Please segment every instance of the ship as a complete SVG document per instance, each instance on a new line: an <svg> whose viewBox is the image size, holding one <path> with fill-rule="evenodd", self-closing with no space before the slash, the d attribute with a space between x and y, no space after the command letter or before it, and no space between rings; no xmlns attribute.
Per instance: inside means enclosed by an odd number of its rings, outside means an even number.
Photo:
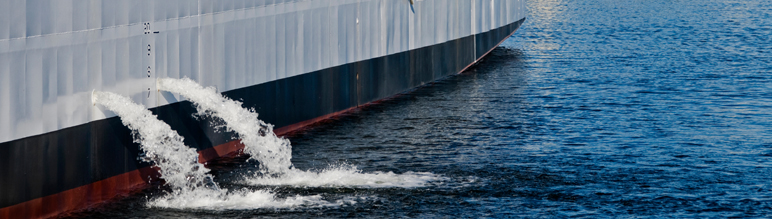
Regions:
<svg viewBox="0 0 772 219"><path fill-rule="evenodd" d="M48 218L93 207L148 187L158 174L151 164L137 160L141 153L140 146L133 141L131 131L112 113L94 106L90 99L93 90L119 93L146 107L185 138L185 144L199 151L199 162L205 163L236 154L243 148L232 132L218 130L213 119L192 117L196 111L192 104L179 95L157 91L156 80L160 78L189 78L207 87L214 87L226 97L243 102L244 107L254 109L262 120L274 125L276 134L281 135L368 104L394 96L442 78L465 71L513 34L526 19L525 0L247 0L241 1L185 0L97 1L71 0L2 0L0 11L0 218Z"/></svg>

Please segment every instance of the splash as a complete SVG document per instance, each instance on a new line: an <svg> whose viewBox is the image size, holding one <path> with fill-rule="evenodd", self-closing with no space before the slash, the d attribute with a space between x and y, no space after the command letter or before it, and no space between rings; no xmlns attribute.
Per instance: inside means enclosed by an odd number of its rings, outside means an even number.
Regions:
<svg viewBox="0 0 772 219"><path fill-rule="evenodd" d="M213 210L217 211L224 210L238 210L268 208L282 208L305 207L328 207L349 204L340 201L334 202L325 201L320 195L304 196L299 195L287 197L282 199L277 199L273 193L267 190L259 190L253 191L244 189L226 193L219 193L213 190L200 190L193 193L189 193L172 197L168 196L152 200L146 206L151 207L181 209L194 209Z"/></svg>
<svg viewBox="0 0 772 219"><path fill-rule="evenodd" d="M141 161L149 162L158 167L162 179L172 188L174 193L184 193L202 187L206 187L216 190L220 190L213 181L208 169L198 162L198 154L195 149L187 147L183 142L184 138L171 129L169 125L161 121L143 106L132 102L129 98L113 93L92 91L92 103L101 105L117 114L121 119L122 123L130 129L135 143L139 143L143 152L140 157Z"/></svg>
<svg viewBox="0 0 772 219"><path fill-rule="evenodd" d="M161 174L160 178L173 190L164 196L149 201L147 206L152 207L192 209L249 209L270 207L275 208L282 208L307 205L328 205L335 204L324 201L320 196L298 196L281 199L276 199L271 191L263 190L252 191L246 190L235 191L230 193L225 189L221 189L214 181L207 168L198 162L198 154L195 149L187 147L183 142L184 138L171 129L169 125L161 121L146 108L133 102L129 98L113 93L92 91L92 102L103 106L109 110L115 112L121 119L122 123L130 129L135 143L139 143L142 151L141 160L155 165Z"/></svg>
<svg viewBox="0 0 772 219"><path fill-rule="evenodd" d="M258 119L258 114L252 109L247 109L242 107L242 103L225 97L218 93L214 87L209 87L205 88L189 78L178 79L164 78L157 81L159 90L168 91L182 95L193 103L197 109L200 116L213 116L224 120L227 130L237 133L238 137L245 146L244 152L253 156L249 159L256 159L261 164L261 172L265 174L280 174L288 171L292 169L291 158L291 146L288 140L277 137L273 131L273 126Z"/></svg>
<svg viewBox="0 0 772 219"><path fill-rule="evenodd" d="M279 186L283 185L303 187L354 187L375 188L398 187L404 188L425 187L431 182L438 182L447 180L447 178L426 172L408 172L400 174L396 174L392 172L379 172L365 173L354 166L333 166L318 172L308 171L304 171L293 169L290 173L278 176L257 175L243 180L239 183L256 186L263 185Z"/></svg>
<svg viewBox="0 0 772 219"><path fill-rule="evenodd" d="M295 169L291 162L291 146L289 141L283 138L277 137L273 130L273 126L258 119L258 114L252 109L246 109L242 107L242 103L225 97L219 93L212 87L204 87L189 78L178 79L164 78L157 81L158 89L179 94L191 101L198 110L198 115L218 117L224 120L227 130L236 132L241 141L245 146L244 152L250 155L260 163L260 169L255 175L248 178L242 183L252 185L276 185L309 186L313 187L324 186L379 187L421 187L432 181L438 181L446 179L431 173L419 173L409 172L402 174L395 174L391 172L384 172L364 173L355 167L349 166L331 167L320 172L304 171Z"/></svg>

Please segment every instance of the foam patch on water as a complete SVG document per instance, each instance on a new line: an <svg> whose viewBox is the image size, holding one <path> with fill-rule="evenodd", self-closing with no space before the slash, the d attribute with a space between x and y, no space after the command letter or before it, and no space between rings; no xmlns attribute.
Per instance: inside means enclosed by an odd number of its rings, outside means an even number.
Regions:
<svg viewBox="0 0 772 219"><path fill-rule="evenodd" d="M208 169L198 162L198 154L195 149L186 146L182 137L167 124L159 120L145 107L135 103L128 98L114 93L94 91L92 95L92 103L100 105L116 113L121 119L122 123L132 130L133 139L136 143L140 143L142 151L141 160L152 163L159 168L160 176L171 189L169 193L148 202L147 207L191 209L210 209L215 210L238 209L273 208L284 208L300 206L329 206L342 204L324 201L320 196L295 196L277 200L271 192L262 190L254 191L240 190L242 191L229 192L225 189L220 189L211 176Z"/></svg>
<svg viewBox="0 0 772 219"><path fill-rule="evenodd" d="M359 187L374 188L397 187L406 188L423 187L432 182L438 182L447 180L447 178L432 173L424 172L409 172L398 174L391 172L379 172L365 173L353 166L341 166L337 167L332 167L318 172L293 169L285 174L276 176L268 176L260 175L248 177L240 183L256 186L262 185L279 186L318 187Z"/></svg>
<svg viewBox="0 0 772 219"><path fill-rule="evenodd" d="M273 130L273 126L258 119L258 114L252 109L243 108L241 102L230 99L217 92L214 87L204 87L189 78L176 79L170 78L162 78L157 81L158 90L168 91L182 95L194 104L200 116L210 116L222 119L227 130L236 132L241 141L245 146L244 152L259 162L260 169L256 175L247 179L242 183L250 185L283 185L309 187L338 186L347 187L422 187L432 181L440 181L445 179L432 173L424 173L408 172L401 174L396 174L392 172L382 172L364 173L355 167L348 166L332 167L319 172L297 170L291 164L291 143L286 139L277 137Z"/></svg>
<svg viewBox="0 0 772 219"><path fill-rule="evenodd" d="M306 196L297 195L281 199L276 198L272 192L265 190L261 190L253 191L243 190L230 193L222 194L212 190L202 190L184 194L171 194L152 200L147 203L148 207L179 209L225 210L238 210L268 208L283 208L306 207L333 207L348 203L344 201L330 202L323 200L320 195Z"/></svg>

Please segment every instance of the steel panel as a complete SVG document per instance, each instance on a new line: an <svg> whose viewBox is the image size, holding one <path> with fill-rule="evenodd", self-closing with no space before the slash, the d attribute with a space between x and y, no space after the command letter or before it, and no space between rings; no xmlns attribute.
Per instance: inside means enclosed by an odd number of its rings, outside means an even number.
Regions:
<svg viewBox="0 0 772 219"><path fill-rule="evenodd" d="M11 58L9 53L0 53L0 139L10 139L13 135L13 126L11 125L14 121L12 119L12 107L13 105L11 101L12 93L16 91L13 87L14 81L10 67ZM7 41L0 41L0 49L8 48Z"/></svg>
<svg viewBox="0 0 772 219"><path fill-rule="evenodd" d="M12 7L0 7L0 42L7 41L7 39L10 39L10 34L12 19L11 13ZM0 4L9 5L10 3L6 1L2 1ZM2 49L4 48L0 46L0 51L7 51Z"/></svg>
<svg viewBox="0 0 772 219"><path fill-rule="evenodd" d="M157 25L160 34L144 34L137 25L112 29L98 29L57 36L43 36L0 41L0 80L0 86L0 103L7 100L17 105L0 105L0 119L11 117L12 134L18 130L37 130L36 124L41 124L43 130L53 125L50 121L30 122L50 119L45 110L55 109L57 124L64 124L69 127L39 135L0 143L0 154L13 159L0 159L0 175L9 176L0 179L0 208L89 184L148 166L135 160L139 150L137 144L132 143L130 131L107 111L96 109L90 103L90 90L94 86L131 97L135 101L151 106L157 103L140 91L147 86L154 87L154 80L143 74L143 66L172 66L172 53L186 49L193 50L190 63L200 63L198 45L209 45L214 52L205 55L210 58L219 45L197 39L206 35L195 26L182 28L172 23ZM338 65L295 76L224 91L225 96L243 99L246 107L254 107L266 121L282 127L344 110L373 100L380 99L461 70L466 66L451 64L473 62L474 47L483 52L488 51L520 25L521 20L494 30L434 44L430 46ZM195 111L190 102L178 102L173 95L163 95L162 100L173 103L151 109L159 118L186 137L186 144L198 149L207 149L233 140L233 133L222 133L214 131L208 120L200 121L188 116ZM129 78L118 80L122 47L127 47L130 69ZM175 34L188 35L193 48L182 46L176 50L173 44ZM211 27L212 38L240 41L224 33L229 31ZM148 56L145 47L148 43L161 50ZM228 27L232 21L217 23L212 19L210 26ZM108 72L114 68L115 84L110 86ZM91 78L89 74L97 67L103 76ZM41 111L27 111L26 106L41 105ZM57 90L56 104L50 101L52 90ZM213 56L239 56L240 51ZM55 80L51 68L46 63L56 63ZM69 91L86 88L84 92ZM239 51L230 47L226 51ZM94 80L101 84L88 84ZM29 83L40 87L33 89ZM237 44L248 48L249 44ZM230 65L220 63L215 66Z"/></svg>
<svg viewBox="0 0 772 219"><path fill-rule="evenodd" d="M147 95L147 89L155 86L151 79L159 76L180 77L187 76L207 86L217 86L222 92L379 57L446 42L486 31L522 18L525 14L522 0L433 0L415 1L414 12L407 1L374 0L349 0L335 1L313 0L262 0L239 2L228 1L78 0L3 0L4 7L0 9L0 55L8 62L4 84L3 105L25 106L20 108L8 107L2 113L9 122L0 124L2 130L13 130L0 133L0 142L43 133L111 116L92 108L78 112L72 110L83 108L65 102L83 98L93 89L116 91L150 107L156 106L155 95ZM28 108L47 106L56 101L56 110L65 111L52 118L36 111L34 115L26 115ZM47 124L44 129L15 129L17 122L27 118ZM457 47L444 47L426 55L465 50ZM479 45L491 45L493 37L478 40ZM448 63L432 63L432 68L447 69ZM368 68L387 69L382 63L372 63ZM147 44L152 44L153 51L149 58L145 52ZM26 84L27 78L44 80L33 84ZM146 75L148 65L153 73L149 79ZM150 23L149 33L145 32L145 23ZM13 75L16 70L21 76Z"/></svg>

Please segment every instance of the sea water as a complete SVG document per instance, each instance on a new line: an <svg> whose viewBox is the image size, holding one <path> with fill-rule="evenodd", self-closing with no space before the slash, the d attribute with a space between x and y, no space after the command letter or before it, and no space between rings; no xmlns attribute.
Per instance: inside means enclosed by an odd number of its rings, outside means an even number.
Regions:
<svg viewBox="0 0 772 219"><path fill-rule="evenodd" d="M291 162L292 153L291 144L287 139L279 137L273 132L273 126L259 119L259 115L252 109L242 107L242 103L228 98L217 92L214 87L204 87L189 78L176 79L170 78L158 79L158 90L173 92L182 95L196 107L198 116L210 116L223 120L226 130L236 132L240 141L245 147L243 152L258 162L258 170L239 182L248 185L284 185L308 187L332 186L353 187L417 187L424 186L427 182L444 180L444 178L428 172L416 173L409 171L403 174L377 171L370 173L364 173L355 166L333 164L329 167L320 171L311 171L294 169Z"/></svg>
<svg viewBox="0 0 772 219"><path fill-rule="evenodd" d="M88 213L94 217L183 217L187 218L246 217L298 218L307 217L352 217L475 218L482 217L613 218L772 217L772 78L772 3L765 1L722 0L674 1L544 0L527 2L528 16L521 29L472 71L423 87L410 94L350 113L288 138L292 143L292 166L297 169L322 171L332 164L353 165L361 172L428 172L449 178L441 183L428 183L421 187L309 187L242 184L243 176L259 170L253 160L213 168L211 173L223 189L269 189L279 198L300 195L318 195L328 202L342 202L333 206L228 210L175 210L145 207L146 196L154 196L155 190Z"/></svg>

